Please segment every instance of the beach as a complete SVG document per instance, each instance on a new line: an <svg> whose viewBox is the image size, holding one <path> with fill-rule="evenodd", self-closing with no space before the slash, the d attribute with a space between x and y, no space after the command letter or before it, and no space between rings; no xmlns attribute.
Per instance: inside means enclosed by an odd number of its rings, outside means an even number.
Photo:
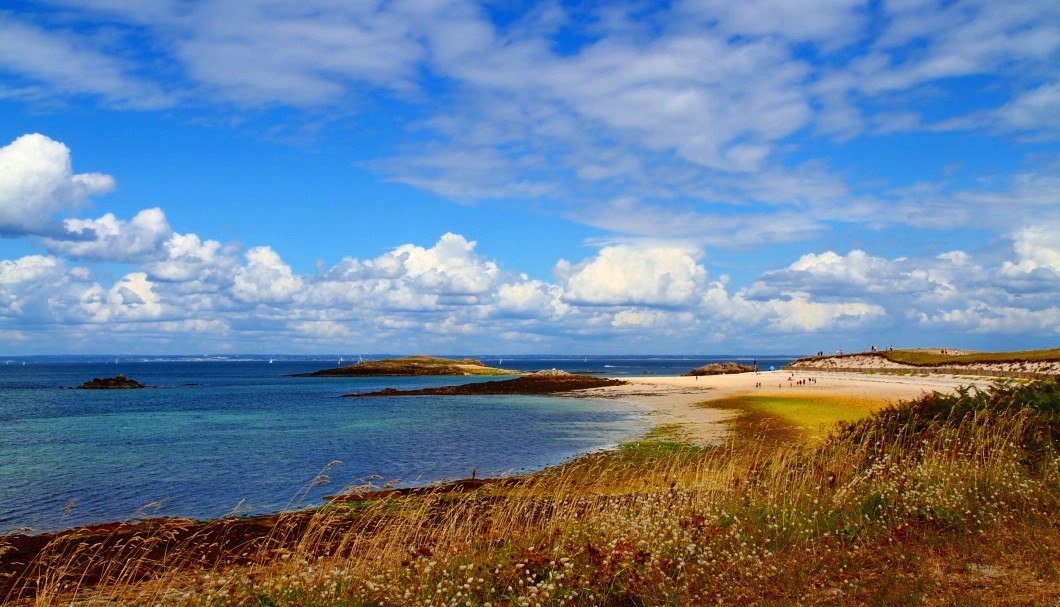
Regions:
<svg viewBox="0 0 1060 607"><path fill-rule="evenodd" d="M750 395L762 397L840 397L856 399L868 403L866 412L936 392L951 393L959 387L973 386L985 390L995 379L947 375L914 376L847 372L823 372L778 370L765 372L693 377L685 376L651 376L622 378L627 384L578 391L578 396L628 400L648 409L656 426L674 426L679 439L696 444L716 444L725 439L728 431L727 421L737 414L734 410L710 407L711 401Z"/></svg>

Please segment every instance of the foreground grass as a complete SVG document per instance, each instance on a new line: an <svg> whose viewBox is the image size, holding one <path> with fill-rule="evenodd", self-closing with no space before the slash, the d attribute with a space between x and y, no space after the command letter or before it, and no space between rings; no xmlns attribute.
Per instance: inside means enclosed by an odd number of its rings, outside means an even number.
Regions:
<svg viewBox="0 0 1060 607"><path fill-rule="evenodd" d="M699 448L679 443L665 427L654 438L517 481L483 484L467 491L376 496L278 521L265 542L247 546L238 564L201 550L190 540L149 557L144 545L164 540L149 534L93 557L71 543L43 556L29 574L30 585L8 598L34 604L253 605L347 607L394 605L597 605L810 604L833 605L1054 605L1060 598L1060 451L1060 383L1038 382L1023 386L999 385L989 391L930 396L918 402L884 409L863 420L838 427L828 438L807 444L799 433L775 435L768 441L741 439L719 448ZM747 416L777 420L769 402L751 402ZM86 576L77 559L95 560L105 571Z"/></svg>

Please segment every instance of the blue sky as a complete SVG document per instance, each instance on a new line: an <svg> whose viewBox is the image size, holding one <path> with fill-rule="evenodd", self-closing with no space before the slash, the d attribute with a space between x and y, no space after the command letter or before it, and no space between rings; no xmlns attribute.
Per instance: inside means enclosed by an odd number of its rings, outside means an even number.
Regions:
<svg viewBox="0 0 1060 607"><path fill-rule="evenodd" d="M1048 1L687 0L660 3L277 0L53 0L0 6L0 354L79 353L788 353L918 346L1008 350L1058 346L1060 329L1060 4Z"/></svg>

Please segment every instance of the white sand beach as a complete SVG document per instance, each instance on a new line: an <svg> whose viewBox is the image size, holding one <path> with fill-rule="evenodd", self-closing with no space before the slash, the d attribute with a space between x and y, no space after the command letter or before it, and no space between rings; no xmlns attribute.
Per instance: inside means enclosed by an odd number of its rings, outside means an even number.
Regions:
<svg viewBox="0 0 1060 607"><path fill-rule="evenodd" d="M733 411L695 405L719 399L750 394L764 396L818 395L851 397L878 402L880 407L917 398L935 391L949 393L962 386L988 387L996 379L986 377L974 379L949 375L916 376L779 370L766 372L694 377L676 376L655 376L622 378L628 384L578 391L580 396L622 399L637 403L649 409L652 415L657 417L657 425L678 425L682 439L703 444L716 442L724 438L727 432L726 421L734 415ZM798 386L797 381L811 378L815 380Z"/></svg>

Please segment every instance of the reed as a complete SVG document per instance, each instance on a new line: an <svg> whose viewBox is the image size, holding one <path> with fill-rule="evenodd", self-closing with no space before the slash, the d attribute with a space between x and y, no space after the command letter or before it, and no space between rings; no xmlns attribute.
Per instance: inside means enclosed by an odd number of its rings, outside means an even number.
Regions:
<svg viewBox="0 0 1060 607"><path fill-rule="evenodd" d="M398 605L455 606L785 604L873 605L932 604L1054 604L1060 597L1060 451L1060 383L1037 382L933 395L881 411L856 423L839 425L827 439L808 442L788 433L763 441L771 426L743 426L739 439L718 447L696 447L665 439L638 443L523 478L397 494L363 486L351 489L350 500L310 511L292 512L270 520L267 532L233 543L224 531L236 529L240 521L221 521L201 527L176 520L93 543L65 540L42 553L7 600L36 605L60 604L365 606Z"/></svg>

